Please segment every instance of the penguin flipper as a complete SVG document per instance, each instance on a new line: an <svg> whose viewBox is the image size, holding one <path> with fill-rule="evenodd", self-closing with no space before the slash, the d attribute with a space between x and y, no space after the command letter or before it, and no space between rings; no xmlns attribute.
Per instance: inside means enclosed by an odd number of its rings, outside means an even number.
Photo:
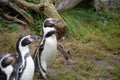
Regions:
<svg viewBox="0 0 120 80"><path fill-rule="evenodd" d="M37 57L39 54L39 47L35 50L33 58L35 65L35 72L39 71L39 69L38 64L39 66Z"/></svg>
<svg viewBox="0 0 120 80"><path fill-rule="evenodd" d="M0 80L6 80L6 75L0 68Z"/></svg>
<svg viewBox="0 0 120 80"><path fill-rule="evenodd" d="M19 76L19 68L22 63L22 62L19 55L16 57L16 60L15 65L13 65L15 73L15 80L18 80ZM16 55L18 54L17 52Z"/></svg>

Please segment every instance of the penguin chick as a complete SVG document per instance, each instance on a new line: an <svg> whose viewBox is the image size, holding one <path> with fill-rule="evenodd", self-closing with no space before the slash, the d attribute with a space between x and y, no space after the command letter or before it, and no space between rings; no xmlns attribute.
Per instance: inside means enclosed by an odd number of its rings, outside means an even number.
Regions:
<svg viewBox="0 0 120 80"><path fill-rule="evenodd" d="M0 55L0 80L15 80L15 76L14 73L15 75L14 69L12 64L16 63L15 62L15 58L16 60L15 54L11 54L7 53L8 54L4 54Z"/></svg>
<svg viewBox="0 0 120 80"><path fill-rule="evenodd" d="M16 75L16 77L17 75L16 80L32 80L33 79L34 71L34 62L30 53L29 46L27 46L35 40L38 39L38 36L25 35L21 35L23 36L20 36L17 42L16 47L17 52L18 56L16 60L16 62L14 66L15 69L17 73Z"/></svg>
<svg viewBox="0 0 120 80"><path fill-rule="evenodd" d="M42 76L45 80L49 80L48 79L46 75L47 67L51 65L55 59L57 50L57 45L56 32L55 27L54 29L56 22L57 24L58 20L53 18L48 18L44 21L43 25L42 29L43 27L42 40L38 49L39 50L38 53L37 58L38 58L37 62L38 60L38 66L40 70L40 72Z"/></svg>

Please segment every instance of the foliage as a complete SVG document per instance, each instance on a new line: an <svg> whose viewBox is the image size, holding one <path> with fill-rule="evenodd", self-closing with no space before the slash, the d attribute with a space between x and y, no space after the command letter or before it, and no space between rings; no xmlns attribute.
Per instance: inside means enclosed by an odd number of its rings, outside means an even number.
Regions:
<svg viewBox="0 0 120 80"><path fill-rule="evenodd" d="M26 0L27 2L34 3L38 3L40 1L38 0Z"/></svg>
<svg viewBox="0 0 120 80"><path fill-rule="evenodd" d="M41 13L42 14L37 14L37 12L35 16L33 16L35 19L35 25L33 29L33 32L39 35L42 35L42 29L43 23L45 19L45 15ZM32 15L34 12L31 12Z"/></svg>
<svg viewBox="0 0 120 80"><path fill-rule="evenodd" d="M13 31L14 32L18 32L18 28L16 24L10 24L10 25L5 22L2 20L0 20L0 31L4 31L9 29Z"/></svg>
<svg viewBox="0 0 120 80"><path fill-rule="evenodd" d="M14 32L18 32L18 28L16 24L12 24L8 26L10 27L9 28Z"/></svg>
<svg viewBox="0 0 120 80"><path fill-rule="evenodd" d="M71 38L72 37L79 40L84 43L93 41L100 42L102 46L107 48L109 50L113 50L120 49L120 45L116 45L120 43L120 36L119 38L120 34L120 18L119 11L113 12L114 11L105 10L101 11L101 13L99 14L93 11L95 10L91 9L85 9L77 8L75 9L69 10L65 12L61 13L62 16L65 21L67 22L68 26L67 36Z"/></svg>
<svg viewBox="0 0 120 80"><path fill-rule="evenodd" d="M2 20L0 20L0 31L5 30L7 28L7 24Z"/></svg>
<svg viewBox="0 0 120 80"><path fill-rule="evenodd" d="M66 22L67 22L68 26L66 37L68 38L66 42L62 43L65 45L65 44L73 51L71 54L72 57L67 61L66 61L58 55L57 61L52 65L52 71L50 72L53 72L52 76L49 77L50 80L96 80L100 79L105 80L109 79L112 80L119 80L120 78L120 65L115 65L120 62L117 63L117 59L114 55L114 58L112 52L120 49L120 18L119 11L115 11L103 10L100 14L96 13L93 9L83 8L74 8L76 9L69 10L62 13L61 14L61 15ZM33 11L30 11L31 15L34 17L35 21L35 25L33 31L33 32L38 34L41 35L42 33L42 25L45 18L46 17L42 14L39 14ZM12 37L8 34L4 34L6 33L2 34L4 37L5 41L1 43L0 44L5 45L4 47L9 46L4 50L7 51L11 50L15 48L16 47L12 46L16 44L10 42L15 42L14 37L16 37L12 35ZM17 31L16 25L14 24L10 26L8 26L5 22L1 21L0 22L0 30L2 30L8 28L14 31ZM108 71L107 67L112 66L113 69L109 69ZM34 80L37 80L36 75ZM26 0L31 2L33 0ZM101 62L103 64L97 64ZM18 36L16 34L16 33L14 35ZM35 14L37 15L32 15Z"/></svg>
<svg viewBox="0 0 120 80"><path fill-rule="evenodd" d="M116 57L114 60L114 57L111 57L112 53L110 52L120 49L120 18L119 11L114 11L104 10L100 12L102 13L97 13L92 9L82 8L74 8L76 9L69 10L64 12L60 14L67 23L68 27L66 36L68 41L64 44L69 44L70 48L72 48L74 52L73 54L72 52L72 59L70 59L70 63L67 64L63 61L56 62L52 67L53 72L55 71L49 79L52 80L95 80L100 79L104 80L108 79L117 80L119 79L119 68L120 66L116 66ZM35 30L39 30L38 32L40 35L41 28L40 30L40 26L42 26L43 18L39 15L36 20L37 29ZM110 65L112 65L113 69L108 71L107 68ZM109 62L113 62L112 64Z"/></svg>
<svg viewBox="0 0 120 80"><path fill-rule="evenodd" d="M119 80L120 78L120 73L119 75L120 71L120 65L119 64L117 65L116 66L113 71L113 73L112 71L113 76L112 80Z"/></svg>

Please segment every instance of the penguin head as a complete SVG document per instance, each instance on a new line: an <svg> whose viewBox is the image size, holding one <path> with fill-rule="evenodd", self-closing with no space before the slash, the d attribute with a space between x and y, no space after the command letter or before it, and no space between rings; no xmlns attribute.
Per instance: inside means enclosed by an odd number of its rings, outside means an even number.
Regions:
<svg viewBox="0 0 120 80"><path fill-rule="evenodd" d="M16 56L15 54L2 54L0 57L0 68L5 68L10 65L11 65L15 62Z"/></svg>
<svg viewBox="0 0 120 80"><path fill-rule="evenodd" d="M34 41L35 40L39 38L38 36L25 35L21 35L18 40L17 45L18 46L22 46L23 47L28 45Z"/></svg>
<svg viewBox="0 0 120 80"><path fill-rule="evenodd" d="M55 25L58 21L58 19L52 18L48 18L44 21L44 25L42 26L47 27L54 27Z"/></svg>
<svg viewBox="0 0 120 80"><path fill-rule="evenodd" d="M39 37L38 36L26 35L21 35L18 39L16 46L16 50L19 52L20 51L20 47L23 48L27 46L35 40L39 39Z"/></svg>
<svg viewBox="0 0 120 80"><path fill-rule="evenodd" d="M14 54L12 54L6 53L8 54L4 54L0 55L0 80L7 80L7 77L10 77L8 75L12 73L13 71L12 65L16 64L15 63L16 57L18 55Z"/></svg>
<svg viewBox="0 0 120 80"><path fill-rule="evenodd" d="M59 20L54 18L49 18L45 19L45 20L43 24L43 36L44 36L50 33L51 35L51 32L54 34L56 30L55 30L54 26L58 23Z"/></svg>

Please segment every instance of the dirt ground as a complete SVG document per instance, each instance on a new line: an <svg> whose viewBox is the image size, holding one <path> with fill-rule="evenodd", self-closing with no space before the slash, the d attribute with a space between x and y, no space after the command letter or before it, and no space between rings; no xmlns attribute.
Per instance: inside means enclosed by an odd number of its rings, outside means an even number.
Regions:
<svg viewBox="0 0 120 80"><path fill-rule="evenodd" d="M80 40L70 39L65 38L62 42L61 40L61 42L67 50L69 50L68 58L70 59L66 60L65 59L62 54L58 51L58 54L55 61L53 65L50 66L47 73L49 80L119 80L120 78L120 50L112 51L107 50L97 43L93 42L87 43L81 43L81 41ZM15 48L16 42L20 34L33 34L28 30L30 29L23 30L25 29L20 27L22 26L19 26L19 30L20 31L16 32L7 31L7 33L5 32L0 32L0 50L1 54L3 52L14 53L16 52ZM30 45L30 49L33 56L33 54L35 49L38 42L33 43L35 44ZM39 80L39 75L35 75L34 78L34 80Z"/></svg>

